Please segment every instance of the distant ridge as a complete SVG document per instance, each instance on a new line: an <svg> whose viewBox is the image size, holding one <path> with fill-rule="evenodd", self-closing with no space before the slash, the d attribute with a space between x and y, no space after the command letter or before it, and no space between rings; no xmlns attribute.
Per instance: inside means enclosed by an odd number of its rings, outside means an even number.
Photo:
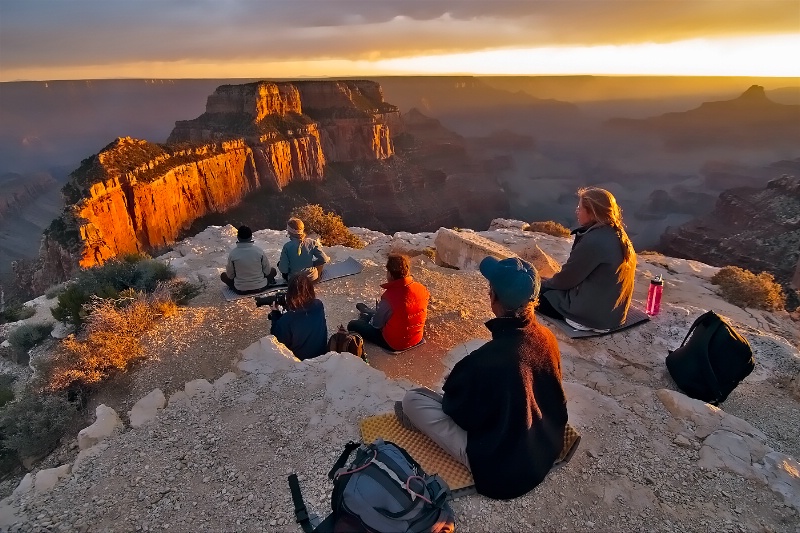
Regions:
<svg viewBox="0 0 800 533"><path fill-rule="evenodd" d="M769 99L763 86L753 85L738 97L730 100L707 102L690 111L669 113L644 119L613 118L605 122L605 128L654 135L660 137L667 147L674 150L688 150L719 146L750 148L783 146L796 147L800 142L800 105L779 104Z"/></svg>

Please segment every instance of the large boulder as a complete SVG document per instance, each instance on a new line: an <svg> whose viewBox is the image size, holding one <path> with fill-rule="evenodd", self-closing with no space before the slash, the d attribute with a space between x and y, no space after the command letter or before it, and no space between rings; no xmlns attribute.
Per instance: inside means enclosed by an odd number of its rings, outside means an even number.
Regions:
<svg viewBox="0 0 800 533"><path fill-rule="evenodd" d="M435 242L436 250L436 259L438 263L464 270L470 270L477 269L481 261L488 256L492 256L498 259L503 259L516 256L516 254L507 247L492 241L471 231L458 231L446 228L440 228L436 234Z"/></svg>
<svg viewBox="0 0 800 533"><path fill-rule="evenodd" d="M157 415L159 410L164 408L166 404L166 399L163 393L160 389L155 389L147 395L139 400L128 413L131 427L139 427L154 419Z"/></svg>
<svg viewBox="0 0 800 533"><path fill-rule="evenodd" d="M535 243L532 243L519 253L520 258L524 259L533 265L536 269L541 277L550 278L561 270L561 265L554 259L545 252Z"/></svg>
<svg viewBox="0 0 800 533"><path fill-rule="evenodd" d="M37 493L40 493L48 491L55 487L59 480L69 475L71 470L69 463L55 468L52 468L39 471L35 476L34 481L34 488Z"/></svg>
<svg viewBox="0 0 800 533"><path fill-rule="evenodd" d="M123 423L114 409L101 403L96 409L96 421L88 427L81 430L78 434L78 444L80 449L83 450L91 447L110 436L116 431L122 429Z"/></svg>

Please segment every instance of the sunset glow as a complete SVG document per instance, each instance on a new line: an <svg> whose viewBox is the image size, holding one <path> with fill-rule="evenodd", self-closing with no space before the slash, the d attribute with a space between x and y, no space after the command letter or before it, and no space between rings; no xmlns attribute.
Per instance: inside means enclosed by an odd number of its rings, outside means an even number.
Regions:
<svg viewBox="0 0 800 533"><path fill-rule="evenodd" d="M94 0L73 0L69 2L32 2L28 0L3 0L0 5L0 81L117 78L279 78L457 74L476 75L667 75L800 77L800 5L797 0L504 0L481 2L334 0L251 1L245 0L199 3L158 2L158 14L155 18L148 2L98 2Z"/></svg>
<svg viewBox="0 0 800 533"><path fill-rule="evenodd" d="M710 40L699 39L663 44L646 44L615 46L571 47L548 47L491 51L409 58L381 61L374 65L380 70L404 73L510 75L551 74L650 75L695 75L800 77L800 61L788 59L800 57L800 34Z"/></svg>

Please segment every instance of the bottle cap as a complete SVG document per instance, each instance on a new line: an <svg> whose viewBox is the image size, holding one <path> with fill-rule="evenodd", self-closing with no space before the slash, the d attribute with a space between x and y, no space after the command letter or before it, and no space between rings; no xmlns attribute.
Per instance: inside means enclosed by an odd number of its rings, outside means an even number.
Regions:
<svg viewBox="0 0 800 533"><path fill-rule="evenodd" d="M657 277L652 279L650 283L656 285L663 285L663 280L662 275L659 274Z"/></svg>

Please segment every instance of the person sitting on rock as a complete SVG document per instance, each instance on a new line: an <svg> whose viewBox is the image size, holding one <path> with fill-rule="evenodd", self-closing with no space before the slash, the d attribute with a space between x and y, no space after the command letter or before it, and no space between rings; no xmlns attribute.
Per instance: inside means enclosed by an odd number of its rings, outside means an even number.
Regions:
<svg viewBox="0 0 800 533"><path fill-rule="evenodd" d="M621 211L614 196L607 190L599 188L583 188L578 191L579 200L576 211L579 227L572 232L575 236L570 255L560 272L542 281L542 291L538 312L554 318L563 319L575 329L606 332L621 325L625 322L632 297L636 267L636 253L623 225Z"/></svg>
<svg viewBox="0 0 800 533"><path fill-rule="evenodd" d="M251 229L245 225L238 227L236 247L229 252L226 269L220 276L221 281L237 294L253 294L262 292L270 286L275 284L276 269L272 267L264 251L253 243Z"/></svg>
<svg viewBox="0 0 800 533"><path fill-rule="evenodd" d="M425 286L413 280L410 274L410 263L406 256L399 254L390 254L386 260L387 282L380 286L385 290L375 308L368 307L364 302L356 305L361 314L360 318L349 323L346 329L360 334L364 340L391 351L402 351L418 344L423 340L424 327L427 316L427 308L430 295Z"/></svg>
<svg viewBox="0 0 800 533"><path fill-rule="evenodd" d="M272 310L268 316L271 321L270 333L291 350L298 359L303 360L319 356L327 352L327 326L323 302L316 298L313 282L307 276L299 275L290 279L286 294L286 303L285 310L281 310L280 306L276 302L272 304Z"/></svg>
<svg viewBox="0 0 800 533"><path fill-rule="evenodd" d="M422 432L470 470L478 493L497 499L511 499L529 492L544 479L556 460L569 460L579 441L578 435L565 440L568 417L565 393L563 389L559 346L552 332L536 321L534 310L540 286L539 274L532 265L518 258L499 260L486 256L479 265L480 272L489 282L489 301L495 317L486 323L493 339L467 355L455 365L443 385L443 395L426 388L408 390L402 401L395 404L395 413L400 423L408 429Z"/></svg>
<svg viewBox="0 0 800 533"><path fill-rule="evenodd" d="M290 240L284 244L278 264L278 268L284 280L290 281L295 276L302 274L307 276L314 282L318 281L322 273L324 266L330 259L321 248L318 240L306 237L304 223L299 218L291 217L287 223L287 230Z"/></svg>

